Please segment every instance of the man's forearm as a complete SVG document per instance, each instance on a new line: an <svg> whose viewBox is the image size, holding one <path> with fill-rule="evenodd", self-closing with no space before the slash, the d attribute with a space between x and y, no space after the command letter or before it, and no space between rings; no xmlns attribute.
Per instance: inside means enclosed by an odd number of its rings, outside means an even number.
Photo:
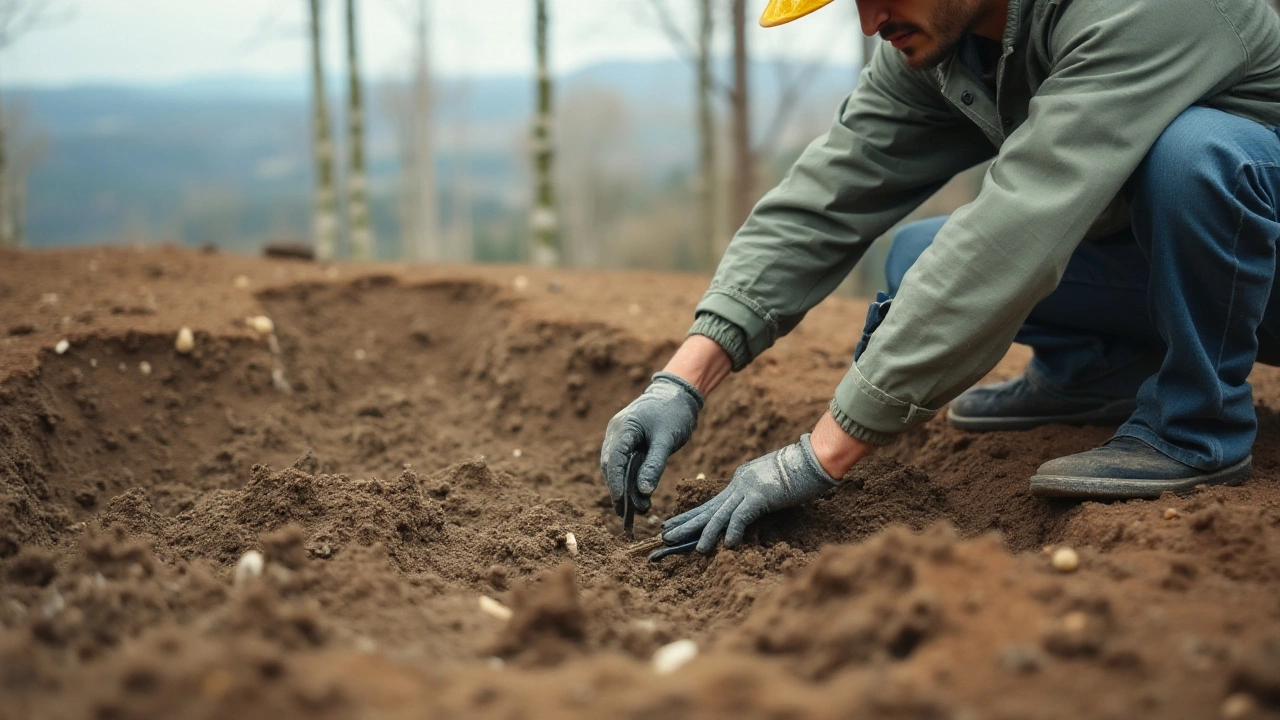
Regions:
<svg viewBox="0 0 1280 720"><path fill-rule="evenodd" d="M694 386L705 397L732 371L732 360L723 348L712 339L699 335L690 335L684 342L664 368L664 372L670 372L682 378Z"/></svg>
<svg viewBox="0 0 1280 720"><path fill-rule="evenodd" d="M828 411L820 419L811 434L810 439L814 452L820 463L830 476L837 479L842 478L855 464L874 450L876 446L853 437L844 431Z"/></svg>

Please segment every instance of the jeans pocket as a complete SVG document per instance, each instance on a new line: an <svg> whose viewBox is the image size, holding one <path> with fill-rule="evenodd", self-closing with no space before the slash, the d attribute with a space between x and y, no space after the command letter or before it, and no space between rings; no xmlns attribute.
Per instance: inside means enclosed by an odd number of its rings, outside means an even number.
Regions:
<svg viewBox="0 0 1280 720"><path fill-rule="evenodd" d="M869 307L861 337L855 349L854 356L855 362L859 359L865 350L872 335L886 317L892 301L891 297L883 292L878 292L875 300Z"/></svg>

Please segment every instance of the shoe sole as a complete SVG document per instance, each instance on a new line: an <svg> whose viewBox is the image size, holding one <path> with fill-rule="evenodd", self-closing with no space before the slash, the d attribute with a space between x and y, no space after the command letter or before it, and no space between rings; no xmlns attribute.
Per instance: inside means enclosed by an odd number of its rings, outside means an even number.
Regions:
<svg viewBox="0 0 1280 720"><path fill-rule="evenodd" d="M1118 425L1124 423L1136 409L1136 399L1125 399L1112 402L1090 411L1068 415L1022 417L1014 416L998 417L976 416L962 416L955 413L949 405L946 417L948 422L957 428L975 431L1024 430L1050 424L1081 425Z"/></svg>
<svg viewBox="0 0 1280 720"><path fill-rule="evenodd" d="M1216 472L1189 478L1162 480L1145 480L1110 478L1070 476L1036 475L1031 478L1030 487L1033 495L1044 497L1105 499L1157 498L1166 491L1178 493L1188 492L1200 485L1236 486L1242 483L1249 477L1252 467L1251 456L1236 464Z"/></svg>

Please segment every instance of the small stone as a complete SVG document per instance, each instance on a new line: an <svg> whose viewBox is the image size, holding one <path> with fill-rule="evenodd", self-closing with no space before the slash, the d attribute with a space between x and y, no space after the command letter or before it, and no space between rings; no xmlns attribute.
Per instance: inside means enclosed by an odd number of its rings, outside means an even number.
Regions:
<svg viewBox="0 0 1280 720"><path fill-rule="evenodd" d="M175 342L175 350L181 354L189 354L194 350L195 344L193 333L190 328L183 326L178 333Z"/></svg>
<svg viewBox="0 0 1280 720"><path fill-rule="evenodd" d="M139 371L142 375L146 376L150 375L152 371L152 367L150 363L146 361L141 361L139 364Z"/></svg>
<svg viewBox="0 0 1280 720"><path fill-rule="evenodd" d="M1177 518L1180 516L1180 512L1175 508L1170 507L1165 509L1163 514L1164 520L1172 520Z"/></svg>
<svg viewBox="0 0 1280 720"><path fill-rule="evenodd" d="M671 674L695 658L698 653L698 648L694 640L684 639L670 643L659 648L652 657L652 667L654 672L659 675Z"/></svg>
<svg viewBox="0 0 1280 720"><path fill-rule="evenodd" d="M66 353L70 348L70 344L68 340L62 338L55 346L54 350L58 355L62 355Z"/></svg>
<svg viewBox="0 0 1280 720"><path fill-rule="evenodd" d="M258 334L264 336L274 333L274 323L269 317L260 315L252 317L246 319L246 324Z"/></svg>
<svg viewBox="0 0 1280 720"><path fill-rule="evenodd" d="M630 316L634 317L638 317L643 313L643 309L638 303L633 303L628 306L627 311Z"/></svg>
<svg viewBox="0 0 1280 720"><path fill-rule="evenodd" d="M1080 611L1072 611L1063 616L1062 621L1062 628L1066 631L1073 634L1078 634L1082 632L1087 628L1089 620L1088 615Z"/></svg>
<svg viewBox="0 0 1280 720"><path fill-rule="evenodd" d="M59 301L59 297L57 293L43 293L41 297L41 303L48 305L56 305Z"/></svg>
<svg viewBox="0 0 1280 720"><path fill-rule="evenodd" d="M1257 705L1255 699L1249 693L1239 692L1228 696L1224 701L1221 708L1221 715L1224 720L1244 720L1254 715Z"/></svg>
<svg viewBox="0 0 1280 720"><path fill-rule="evenodd" d="M240 274L233 279L233 286L238 289L247 289L250 285L250 280L246 275Z"/></svg>
<svg viewBox="0 0 1280 720"><path fill-rule="evenodd" d="M512 452L513 458L521 458L523 454L521 448L515 448Z"/></svg>
<svg viewBox="0 0 1280 720"><path fill-rule="evenodd" d="M355 361L363 361L367 358L367 354L365 350L361 349L356 349L353 354Z"/></svg>
<svg viewBox="0 0 1280 720"><path fill-rule="evenodd" d="M565 546L571 556L577 556L579 552L578 542L574 533L570 532L565 535Z"/></svg>
<svg viewBox="0 0 1280 720"><path fill-rule="evenodd" d="M501 620L506 621L510 620L514 613L511 609L499 602L487 596L479 596L478 603L480 610L484 613Z"/></svg>
<svg viewBox="0 0 1280 720"><path fill-rule="evenodd" d="M1067 547L1056 549L1053 553L1051 561L1054 568L1063 573L1070 573L1075 571L1079 565L1079 557L1076 551Z"/></svg>
<svg viewBox="0 0 1280 720"><path fill-rule="evenodd" d="M705 473L699 472L696 476L695 480L701 481L706 479L706 475Z"/></svg>
<svg viewBox="0 0 1280 720"><path fill-rule="evenodd" d="M98 364L98 360L96 358L92 358L89 360L89 364L91 368L97 368Z"/></svg>
<svg viewBox="0 0 1280 720"><path fill-rule="evenodd" d="M516 291L523 292L529 287L529 281L527 277L522 275L517 275L513 281L513 286Z"/></svg>
<svg viewBox="0 0 1280 720"><path fill-rule="evenodd" d="M235 565L233 584L238 587L244 585L254 578L260 577L264 571L265 561L263 556L258 550L251 550L242 555Z"/></svg>

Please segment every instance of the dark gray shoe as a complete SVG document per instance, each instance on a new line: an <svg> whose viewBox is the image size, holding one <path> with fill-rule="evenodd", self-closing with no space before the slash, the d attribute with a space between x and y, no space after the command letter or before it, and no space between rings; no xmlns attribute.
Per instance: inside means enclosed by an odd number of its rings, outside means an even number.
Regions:
<svg viewBox="0 0 1280 720"><path fill-rule="evenodd" d="M1165 491L1185 492L1199 485L1238 485L1248 478L1251 471L1251 456L1229 467L1215 471L1203 471L1169 457L1137 438L1124 436L1114 438L1101 447L1045 462L1030 481L1032 493L1039 496L1103 499L1155 498Z"/></svg>
<svg viewBox="0 0 1280 720"><path fill-rule="evenodd" d="M1043 388L1025 374L1015 379L995 384L973 387L954 399L949 405L946 417L951 424L962 429L975 431L1020 430L1050 424L1091 425L1118 425L1126 421L1136 408L1136 398L1104 398L1089 396L1073 396Z"/></svg>

